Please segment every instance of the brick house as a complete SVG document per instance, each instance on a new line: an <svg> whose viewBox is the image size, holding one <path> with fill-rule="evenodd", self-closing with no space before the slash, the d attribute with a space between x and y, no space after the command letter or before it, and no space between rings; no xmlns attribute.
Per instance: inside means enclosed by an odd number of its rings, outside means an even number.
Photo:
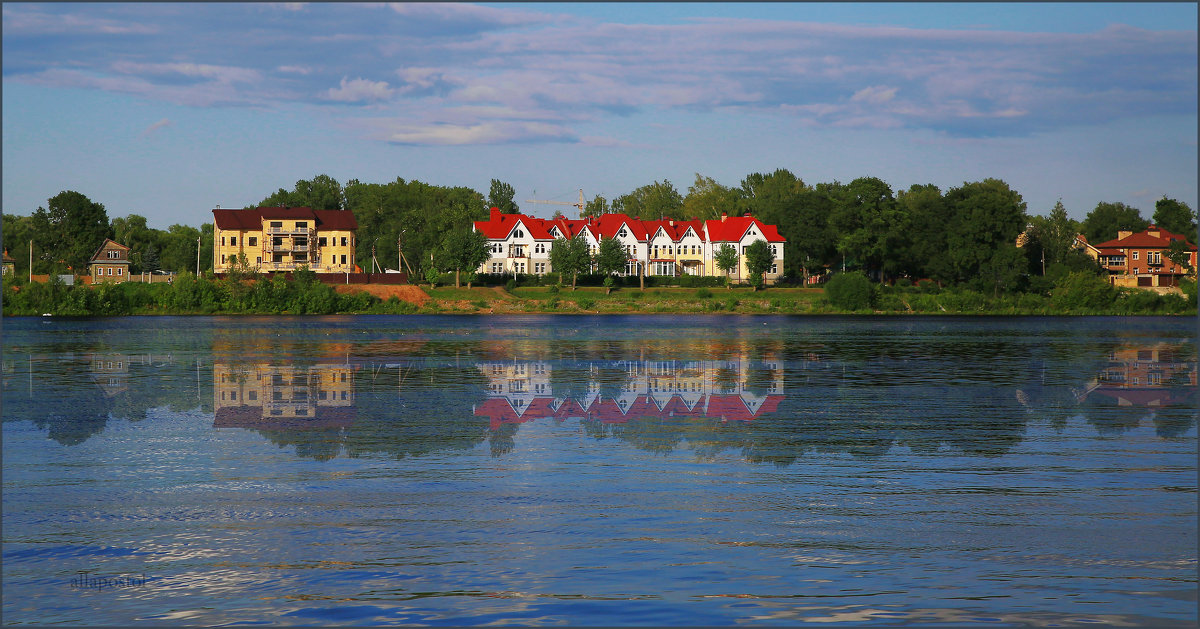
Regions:
<svg viewBox="0 0 1200 629"><path fill-rule="evenodd" d="M1148 288L1157 287L1177 287L1180 280L1189 274L1189 269L1176 264L1166 257L1166 252L1173 242L1182 241L1189 253L1190 274L1194 274L1197 263L1197 247L1183 236L1152 225L1142 232L1120 231L1116 239L1096 244L1099 254L1099 264L1109 272L1111 283L1119 286Z"/></svg>

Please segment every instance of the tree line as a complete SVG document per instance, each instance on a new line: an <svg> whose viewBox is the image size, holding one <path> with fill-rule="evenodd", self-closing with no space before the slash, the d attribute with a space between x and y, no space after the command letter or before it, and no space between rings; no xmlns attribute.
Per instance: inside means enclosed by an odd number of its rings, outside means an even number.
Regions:
<svg viewBox="0 0 1200 629"><path fill-rule="evenodd" d="M1020 194L1001 179L990 178L943 190L932 184L915 184L898 192L875 176L810 185L787 169L749 174L734 188L699 174L683 195L668 181L655 181L611 200L598 195L585 204L583 218L615 211L642 218L707 219L747 213L776 226L786 239L784 275L795 282L825 270L860 270L879 283L899 278L926 279L990 292L1045 291L1071 271L1101 272L1094 262L1073 246L1075 234L1083 233L1092 244L1113 239L1119 230L1141 231L1149 224L1138 209L1122 203L1100 202L1081 222L1070 219L1060 201L1044 215L1031 214ZM359 225L356 258L361 268L398 266L419 278L437 271L473 271L475 243L463 237L473 221L486 219L489 205L508 213L520 212L512 185L493 179L487 196L468 187L445 187L401 178L385 183L365 183L353 178L344 185L323 173L270 194L255 206L283 206L352 211ZM21 274L28 273L29 243L33 243L33 273L86 273L87 262L106 237L131 247L131 272L212 270L212 222L197 227L177 223L164 230L147 227L146 217L134 214L110 220L103 205L76 191L63 191L27 216L3 215L3 243ZM1196 212L1183 202L1165 197L1156 202L1152 219L1159 227L1191 237L1196 231ZM1020 233L1027 233L1024 248L1014 246Z"/></svg>

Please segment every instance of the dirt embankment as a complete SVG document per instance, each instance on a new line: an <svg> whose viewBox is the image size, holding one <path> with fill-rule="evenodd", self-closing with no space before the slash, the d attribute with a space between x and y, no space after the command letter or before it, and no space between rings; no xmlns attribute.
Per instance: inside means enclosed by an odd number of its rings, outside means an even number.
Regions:
<svg viewBox="0 0 1200 629"><path fill-rule="evenodd" d="M335 290L342 294L351 294L359 292L367 292L385 301L394 296L401 300L421 306L430 300L430 296L420 288L412 285L357 284L335 285Z"/></svg>

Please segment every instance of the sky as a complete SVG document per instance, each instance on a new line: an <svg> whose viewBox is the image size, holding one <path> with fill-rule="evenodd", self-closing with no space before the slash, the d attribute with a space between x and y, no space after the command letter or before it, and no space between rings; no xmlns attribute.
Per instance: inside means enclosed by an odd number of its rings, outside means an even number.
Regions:
<svg viewBox="0 0 1200 629"><path fill-rule="evenodd" d="M105 205L110 219L139 213L155 228L211 222L213 207L245 207L319 174L374 183L403 180L472 188L486 195L493 178L513 185L521 211L545 218L566 206L526 202L616 196L664 179L685 195L699 174L735 188L749 174L787 168L809 184L878 176L896 191L931 182L943 190L989 177L1002 179L1023 196L1030 214L1046 215L1060 199L1071 217L1081 219L1100 202L1127 202L1151 218L1156 200L1168 195L1197 209L1197 5L1193 3L560 3L442 4L260 3L3 3L2 212L27 216L62 190L76 190Z"/></svg>

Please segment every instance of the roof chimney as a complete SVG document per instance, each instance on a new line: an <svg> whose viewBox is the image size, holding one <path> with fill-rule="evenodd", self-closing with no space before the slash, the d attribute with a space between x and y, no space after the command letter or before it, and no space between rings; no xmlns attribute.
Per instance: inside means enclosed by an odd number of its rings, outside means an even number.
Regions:
<svg viewBox="0 0 1200 629"><path fill-rule="evenodd" d="M726 212L722 212L721 217L721 222L725 222L727 220L728 216Z"/></svg>
<svg viewBox="0 0 1200 629"><path fill-rule="evenodd" d="M1133 232L1129 230L1119 230L1117 235L1117 239L1120 240L1124 239L1132 235Z"/></svg>
<svg viewBox="0 0 1200 629"><path fill-rule="evenodd" d="M494 222L500 220L500 211L498 207L494 206L490 208L490 221Z"/></svg>
<svg viewBox="0 0 1200 629"><path fill-rule="evenodd" d="M1161 233L1159 229L1156 225L1150 225L1147 230L1147 235L1157 238L1161 237Z"/></svg>
<svg viewBox="0 0 1200 629"><path fill-rule="evenodd" d="M673 227L675 224L674 218L669 220L669 225Z"/></svg>

